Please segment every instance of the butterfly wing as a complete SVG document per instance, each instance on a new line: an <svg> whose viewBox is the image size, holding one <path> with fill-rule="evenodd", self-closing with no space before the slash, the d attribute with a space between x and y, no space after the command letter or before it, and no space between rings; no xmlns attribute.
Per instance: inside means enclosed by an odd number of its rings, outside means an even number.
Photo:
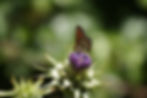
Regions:
<svg viewBox="0 0 147 98"><path fill-rule="evenodd" d="M78 51L88 51L88 53L91 49L91 41L89 37L87 37L82 28L78 26L76 30L76 39L75 50Z"/></svg>

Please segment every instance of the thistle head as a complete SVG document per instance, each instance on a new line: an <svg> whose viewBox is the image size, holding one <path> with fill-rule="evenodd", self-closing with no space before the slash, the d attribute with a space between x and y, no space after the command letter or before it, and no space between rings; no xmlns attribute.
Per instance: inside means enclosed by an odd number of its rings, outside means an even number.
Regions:
<svg viewBox="0 0 147 98"><path fill-rule="evenodd" d="M91 63L92 63L91 60L90 56L87 54L83 52L75 52L71 53L71 54L69 58L70 62L70 63L74 69L78 70L85 69L89 67L90 67Z"/></svg>

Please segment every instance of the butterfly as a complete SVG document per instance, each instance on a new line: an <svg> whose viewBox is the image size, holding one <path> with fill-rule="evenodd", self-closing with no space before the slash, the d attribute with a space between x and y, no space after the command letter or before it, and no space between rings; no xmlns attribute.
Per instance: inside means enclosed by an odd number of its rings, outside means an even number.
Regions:
<svg viewBox="0 0 147 98"><path fill-rule="evenodd" d="M75 51L82 52L90 52L91 51L91 47L92 45L91 40L86 34L83 29L79 26L76 28L75 41L75 48L74 46L75 50Z"/></svg>

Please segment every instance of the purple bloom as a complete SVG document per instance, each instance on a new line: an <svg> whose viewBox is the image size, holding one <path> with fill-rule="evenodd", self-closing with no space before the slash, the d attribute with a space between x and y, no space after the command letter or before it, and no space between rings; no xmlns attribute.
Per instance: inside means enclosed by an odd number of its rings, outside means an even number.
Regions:
<svg viewBox="0 0 147 98"><path fill-rule="evenodd" d="M88 55L88 54L81 52L73 52L70 56L69 60L70 58L70 62L72 66L72 67L78 70L88 68L91 64L91 59Z"/></svg>

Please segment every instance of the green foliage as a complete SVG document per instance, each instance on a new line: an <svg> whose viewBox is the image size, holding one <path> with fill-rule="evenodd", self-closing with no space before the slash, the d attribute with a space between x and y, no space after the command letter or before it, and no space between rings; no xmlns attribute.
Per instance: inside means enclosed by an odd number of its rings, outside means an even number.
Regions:
<svg viewBox="0 0 147 98"><path fill-rule="evenodd" d="M127 88L131 89L139 87L145 83L144 74L143 69L146 63L146 26L147 20L145 15L147 7L147 0L137 0L136 2L130 1L121 4L122 0L96 0L98 1L90 0L85 1L83 0L16 0L12 1L6 0L7 1L2 0L0 3L0 70L1 68L0 74L1 78L0 85L0 90L3 88L11 88L7 84L12 76L18 78L24 78L24 80L20 82L15 82L14 89L18 90L17 94L15 94L16 98L40 98L45 95L40 90L40 84L37 87L35 84L39 82L28 81L31 77L31 79L39 73L43 73L46 77L51 77L51 68L54 66L49 66L48 60L44 56L44 54L49 54L56 58L57 60L62 61L68 58L70 52L73 51L75 27L79 25L84 29L87 35L91 37L93 46L91 54L93 62L92 68L96 74L94 76L98 83L100 82L100 87L94 88L87 93L86 94L90 95L90 98L116 98L124 96L127 91L123 88ZM13 89L12 92L0 92L0 95L10 95L14 94ZM80 92L79 88L74 91L78 94ZM51 61L53 65L57 65L55 61ZM58 73L57 69L52 71L54 71ZM79 82L83 85L85 82ZM64 96L64 93L68 96L65 92L62 92Z"/></svg>

